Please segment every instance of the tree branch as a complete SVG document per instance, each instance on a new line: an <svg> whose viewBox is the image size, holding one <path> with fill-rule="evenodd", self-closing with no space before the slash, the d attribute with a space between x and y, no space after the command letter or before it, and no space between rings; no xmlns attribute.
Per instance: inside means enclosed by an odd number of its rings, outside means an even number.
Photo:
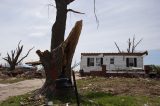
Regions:
<svg viewBox="0 0 160 106"><path fill-rule="evenodd" d="M18 44L17 52L20 48L21 39Z"/></svg>
<svg viewBox="0 0 160 106"><path fill-rule="evenodd" d="M3 59L9 63L10 66L11 62L11 61L8 60L6 56L5 58L1 58Z"/></svg>
<svg viewBox="0 0 160 106"><path fill-rule="evenodd" d="M52 4L48 4L48 7L51 6L55 8L56 8L56 6Z"/></svg>
<svg viewBox="0 0 160 106"><path fill-rule="evenodd" d="M11 51L12 59L13 60L14 60L15 54L15 50L13 50Z"/></svg>
<svg viewBox="0 0 160 106"><path fill-rule="evenodd" d="M79 14L84 14L86 13L79 12L72 9L68 9L67 12L71 12Z"/></svg>
<svg viewBox="0 0 160 106"><path fill-rule="evenodd" d="M16 52L17 52L16 55L16 57L14 59L16 63L23 49L23 45L20 47L18 44L18 48Z"/></svg>
<svg viewBox="0 0 160 106"><path fill-rule="evenodd" d="M8 62L9 60L11 63L11 58L9 54L7 53Z"/></svg>
<svg viewBox="0 0 160 106"><path fill-rule="evenodd" d="M132 54L134 52L135 48L134 49L135 43L135 36L133 37L132 46Z"/></svg>
<svg viewBox="0 0 160 106"><path fill-rule="evenodd" d="M121 51L119 47L116 42L114 42L119 52L120 54L121 52Z"/></svg>
<svg viewBox="0 0 160 106"><path fill-rule="evenodd" d="M135 44L134 48L136 48L140 43L143 39L141 39Z"/></svg>
<svg viewBox="0 0 160 106"><path fill-rule="evenodd" d="M95 0L94 1L94 14L96 19L97 25L97 29L99 26L99 22L98 18L96 14L96 5Z"/></svg>
<svg viewBox="0 0 160 106"><path fill-rule="evenodd" d="M22 60L28 56L30 52L34 47L32 47L27 53L26 55L19 60L16 64L20 63Z"/></svg>
<svg viewBox="0 0 160 106"><path fill-rule="evenodd" d="M132 53L135 52L135 49L140 43L143 39L140 39L135 45L135 35L133 38L132 51Z"/></svg>
<svg viewBox="0 0 160 106"><path fill-rule="evenodd" d="M127 52L130 53L131 45L132 44L130 38L128 40L128 47Z"/></svg>
<svg viewBox="0 0 160 106"><path fill-rule="evenodd" d="M5 58L1 58L9 62L6 56Z"/></svg>
<svg viewBox="0 0 160 106"><path fill-rule="evenodd" d="M48 19L49 17L49 7L51 6L56 8L57 7L52 4L48 4L47 7L48 5Z"/></svg>
<svg viewBox="0 0 160 106"><path fill-rule="evenodd" d="M39 50L36 51L36 52L39 57L41 58L43 55L43 53Z"/></svg>
<svg viewBox="0 0 160 106"><path fill-rule="evenodd" d="M66 0L67 5L76 0Z"/></svg>

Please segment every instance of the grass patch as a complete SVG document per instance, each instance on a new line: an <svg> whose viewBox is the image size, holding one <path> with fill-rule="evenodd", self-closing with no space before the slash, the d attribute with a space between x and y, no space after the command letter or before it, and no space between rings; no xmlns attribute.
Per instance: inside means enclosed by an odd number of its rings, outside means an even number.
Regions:
<svg viewBox="0 0 160 106"><path fill-rule="evenodd" d="M153 98L145 96L128 96L114 95L101 92L91 92L87 94L86 93L85 98L86 98L93 102L95 104L97 105L95 106L144 106L144 104L147 104L149 106L159 106L160 104L160 98L156 97Z"/></svg>
<svg viewBox="0 0 160 106"><path fill-rule="evenodd" d="M24 95L16 96L8 98L6 101L0 102L0 106L21 106L21 102L25 102L25 98L26 100L30 95L31 94L26 94Z"/></svg>
<svg viewBox="0 0 160 106"><path fill-rule="evenodd" d="M146 103L146 106L160 106L160 94L159 96L160 90L160 81L158 80L149 79L135 78L109 78L91 77L87 77L89 78L82 79L77 81L78 90L80 95L80 100L81 106L145 106ZM27 99L33 94L27 94L20 96L12 97L7 100L3 102L1 102L0 106L20 106L20 102L25 104L25 106L38 106L44 104L44 100L40 100L34 101ZM69 103L70 105L68 106L76 106L76 101L75 97L65 97L63 98L53 98L53 102L54 106L61 106L65 104L65 103Z"/></svg>
<svg viewBox="0 0 160 106"><path fill-rule="evenodd" d="M81 100L80 99L81 105L82 106L144 106L145 104L149 106L160 106L160 98L156 97L152 98L154 97L140 96L127 96L113 95L109 93L99 92L88 92L87 94L83 95L80 96ZM24 104L24 106L38 106L44 104L44 101L39 100L35 101L30 101L29 102L28 97L32 96L29 94L19 96L11 97L7 100L0 103L0 106L22 106L20 105ZM63 101L62 99L54 98L53 102L54 104L54 106L59 106L63 105L68 102L69 102L70 106L76 106L76 101L75 97L72 97L68 98L63 98Z"/></svg>
<svg viewBox="0 0 160 106"><path fill-rule="evenodd" d="M0 84L5 84L9 83L9 84L18 82L26 80L26 78L9 78L7 79L0 79Z"/></svg>

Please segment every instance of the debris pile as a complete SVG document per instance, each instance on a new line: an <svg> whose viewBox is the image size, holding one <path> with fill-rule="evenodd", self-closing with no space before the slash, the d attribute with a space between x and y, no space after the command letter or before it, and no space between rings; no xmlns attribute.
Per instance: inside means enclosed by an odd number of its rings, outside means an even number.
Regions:
<svg viewBox="0 0 160 106"><path fill-rule="evenodd" d="M6 69L1 69L0 72L0 77L1 79L5 79L11 77L26 78L44 78L45 76L44 72L45 73L43 70L38 70L38 72L36 68L31 69L19 68L18 68L12 71L10 71Z"/></svg>

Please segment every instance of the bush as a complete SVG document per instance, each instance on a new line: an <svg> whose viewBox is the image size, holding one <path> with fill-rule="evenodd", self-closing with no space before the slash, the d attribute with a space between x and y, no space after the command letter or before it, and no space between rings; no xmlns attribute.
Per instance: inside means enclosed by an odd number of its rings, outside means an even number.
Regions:
<svg viewBox="0 0 160 106"><path fill-rule="evenodd" d="M156 74L160 76L160 66L158 65L152 65L152 69L155 73L156 71Z"/></svg>

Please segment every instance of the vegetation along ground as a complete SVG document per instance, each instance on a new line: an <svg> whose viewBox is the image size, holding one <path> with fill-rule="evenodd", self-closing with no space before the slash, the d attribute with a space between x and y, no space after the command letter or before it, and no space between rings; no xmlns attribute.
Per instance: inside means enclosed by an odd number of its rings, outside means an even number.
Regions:
<svg viewBox="0 0 160 106"><path fill-rule="evenodd" d="M91 77L87 77L82 79L77 80L78 89L80 97L81 106L160 106L160 80L158 79L138 78L111 78ZM36 106L43 105L45 101L43 97L36 100L34 100L30 97L33 95L33 91L29 93L24 95L13 97L11 97L7 100L0 103L0 106L18 106L22 105L27 106ZM65 106L66 103L69 103L69 106L76 106L76 101L75 97L65 97L62 99L54 98L53 102L54 106Z"/></svg>

